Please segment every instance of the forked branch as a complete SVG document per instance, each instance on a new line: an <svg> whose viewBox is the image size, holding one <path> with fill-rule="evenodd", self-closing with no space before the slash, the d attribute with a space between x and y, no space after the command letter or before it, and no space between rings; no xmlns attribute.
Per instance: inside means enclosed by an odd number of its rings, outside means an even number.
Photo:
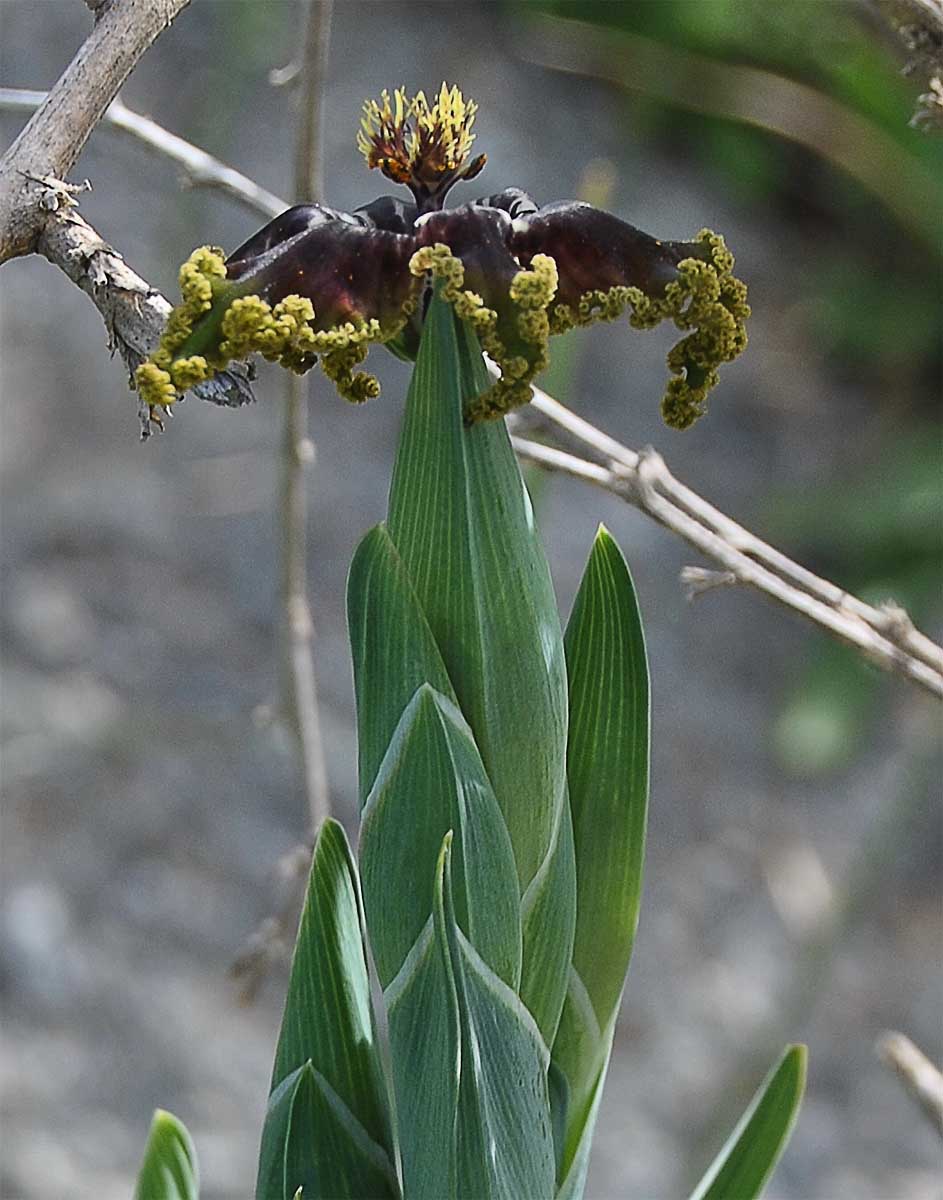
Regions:
<svg viewBox="0 0 943 1200"><path fill-rule="evenodd" d="M892 602L876 608L801 566L714 507L674 477L661 456L651 448L638 452L613 439L537 388L532 405L555 437L572 447L578 447L584 457L519 436L512 439L520 457L548 470L565 473L610 491L677 534L723 569L720 580L750 586L822 627L883 668L903 675L943 699L943 649L916 629L905 611Z"/></svg>

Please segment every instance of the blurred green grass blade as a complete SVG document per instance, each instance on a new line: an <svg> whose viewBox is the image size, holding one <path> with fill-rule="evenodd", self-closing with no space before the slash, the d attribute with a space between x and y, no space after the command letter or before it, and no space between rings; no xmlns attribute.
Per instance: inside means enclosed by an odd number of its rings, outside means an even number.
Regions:
<svg viewBox="0 0 943 1200"><path fill-rule="evenodd" d="M362 540L352 560L347 587L348 625L352 652L358 720L360 802L363 807L392 736L409 701L424 682L454 701L455 696L440 654L402 562L384 524L373 528Z"/></svg>
<svg viewBox="0 0 943 1200"><path fill-rule="evenodd" d="M450 879L451 835L445 837L436 867L433 914L387 994L393 1067L397 1094L405 1193L414 1200L543 1200L554 1193L554 1158L546 1078L549 1056L535 1023L516 995L491 970L457 926Z"/></svg>
<svg viewBox="0 0 943 1200"><path fill-rule="evenodd" d="M463 402L487 389L490 382L475 338L441 300L432 300L412 382L391 488L389 529L441 651L460 706L471 727L510 834L522 895L553 851L564 797L566 730L566 683L561 632L548 567L534 526L532 509L502 420L464 427ZM565 992L575 897L566 863L556 886L560 896L547 912L558 924L543 931L553 952L538 971L523 967L535 989L523 998L539 1012L544 1039L552 1040Z"/></svg>
<svg viewBox="0 0 943 1200"><path fill-rule="evenodd" d="M456 918L489 966L514 990L519 984L521 964L521 929L516 870L507 829L467 724L453 702L423 683L402 715L363 811L360 858L366 912L374 959L382 987L386 987L401 967L432 913L434 872L444 836L454 830L453 865Z"/></svg>
<svg viewBox="0 0 943 1200"><path fill-rule="evenodd" d="M153 1117L135 1190L135 1200L197 1200L199 1193L199 1175L197 1158L193 1143L185 1126L169 1112L157 1108Z"/></svg>
<svg viewBox="0 0 943 1200"><path fill-rule="evenodd" d="M314 851L311 873L297 938L272 1079L273 1095L285 1080L310 1061L321 1092L336 1097L338 1109L349 1113L367 1141L380 1147L391 1165L395 1159L386 1085L378 1053L363 938L363 918L356 871L342 826L329 820L322 826ZM277 1153L268 1140L279 1135L277 1124L265 1123L259 1162L270 1162ZM323 1195L345 1194L346 1176L341 1174L321 1181ZM325 1161L323 1148L316 1144L319 1133L312 1135L309 1150L311 1161ZM337 1170L347 1169L345 1162L337 1160Z"/></svg>
<svg viewBox="0 0 943 1200"><path fill-rule="evenodd" d="M761 1085L730 1137L692 1194L691 1200L753 1200L760 1195L791 1135L805 1086L807 1053L805 1045L791 1045Z"/></svg>
<svg viewBox="0 0 943 1200"><path fill-rule="evenodd" d="M335 1092L309 1061L287 1076L269 1098L256 1191L257 1200L292 1200L300 1187L306 1200L389 1200L399 1195L398 1184L386 1151L372 1141Z"/></svg>
<svg viewBox="0 0 943 1200"><path fill-rule="evenodd" d="M567 999L553 1051L554 1060L566 1074L570 1087L570 1114L565 1169L576 1150L609 1041L602 1032L609 1029L617 1011L636 933L642 885L649 777L650 708L649 683L643 629L630 573L618 546L602 526L595 539L568 624L565 640L569 685L570 720L567 769L577 874L577 921Z"/></svg>

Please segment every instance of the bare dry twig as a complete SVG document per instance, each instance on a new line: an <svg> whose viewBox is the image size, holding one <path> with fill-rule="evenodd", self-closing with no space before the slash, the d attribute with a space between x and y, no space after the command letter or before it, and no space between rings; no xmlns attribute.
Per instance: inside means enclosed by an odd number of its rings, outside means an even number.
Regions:
<svg viewBox="0 0 943 1200"><path fill-rule="evenodd" d="M312 648L314 629L307 584L307 503L305 491L305 467L314 460L314 448L307 431L307 382L289 373L286 384L282 433L279 512L281 708L290 725L298 748L311 837L284 856L278 870L286 885L281 905L254 932L233 965L232 973L239 982L242 1003L252 1002L271 968L288 950L310 864L314 837L324 820L330 815L330 798ZM304 48L298 69L300 109L296 150L294 188L297 201L323 199L323 108L333 0L308 0ZM276 200L278 213L287 206Z"/></svg>
<svg viewBox="0 0 943 1200"><path fill-rule="evenodd" d="M742 584L747 584L822 627L886 669L905 676L933 694L943 697L943 649L915 628L906 613L894 604L874 607L806 569L741 526L676 479L655 451L638 452L618 442L538 388L530 407L547 423L557 441L579 450L584 457L520 437L513 439L520 456L545 468L566 473L611 491L683 538ZM162 141L156 127L148 145L178 162L178 141L173 135ZM226 180L228 168L207 156L204 183L212 187L214 172ZM250 188L241 197L251 206L256 204ZM271 216L271 209L255 206L264 215ZM278 201L279 211L288 206Z"/></svg>
<svg viewBox="0 0 943 1200"><path fill-rule="evenodd" d="M171 310L171 304L127 264L119 252L107 243L75 210L68 186L48 177L42 186L49 209L36 249L86 293L97 307L105 324L109 349L120 354L130 378L158 340ZM195 394L214 403L236 407L252 400L251 373L245 366L233 364L225 372L195 389ZM150 432L149 412L145 404L139 407L142 433ZM59 201L47 198L60 195Z"/></svg>
<svg viewBox="0 0 943 1200"><path fill-rule="evenodd" d="M896 1073L907 1091L922 1110L938 1134L943 1138L943 1073L908 1037L898 1032L887 1032L879 1039L876 1049L881 1061Z"/></svg>
<svg viewBox="0 0 943 1200"><path fill-rule="evenodd" d="M62 182L104 112L114 110L114 124L123 107L113 97L141 56L189 0L126 0L122 4L94 3L95 27L54 87L47 94L0 88L0 106L7 109L34 109L33 115L0 160L0 261L36 250L60 269L90 297L103 317L111 351L119 351L130 376L158 339L170 310L169 303L126 264L120 254L74 211L75 186ZM249 371L237 366L195 391L201 396L222 404L239 405L252 399ZM142 413L142 432L151 430L147 413Z"/></svg>
<svg viewBox="0 0 943 1200"><path fill-rule="evenodd" d="M92 32L0 161L0 263L12 257L32 252L49 215L39 202L40 195L31 177L47 175L61 180L69 173L91 132L142 55L190 0L124 0L119 4L99 6Z"/></svg>
<svg viewBox="0 0 943 1200"><path fill-rule="evenodd" d="M286 208L283 201L240 172L221 163L201 149L172 133L149 118L128 108L120 98L115 98L104 112L101 120L116 132L123 133L133 140L170 157L181 170L181 181L188 187L209 186L224 193L254 212L276 216ZM49 93L37 90L0 87L0 110L32 112L43 103Z"/></svg>
<svg viewBox="0 0 943 1200"><path fill-rule="evenodd" d="M290 373L286 387L281 464L281 492L279 525L283 663L283 705L292 725L301 760L311 833L315 833L330 812L327 775L312 654L314 630L307 587L307 514L304 469L314 458L314 447L307 434L307 383ZM300 109L295 165L295 193L298 200L323 200L323 103L332 13L331 0L308 0L305 41L299 81Z"/></svg>
<svg viewBox="0 0 943 1200"><path fill-rule="evenodd" d="M903 73L916 77L926 89L917 99L916 109L910 123L914 127L938 132L943 130L943 0L872 0L872 5L895 31L908 54Z"/></svg>
<svg viewBox="0 0 943 1200"><path fill-rule="evenodd" d="M943 649L915 628L905 612L893 604L875 608L828 581L818 577L725 515L674 477L659 454L650 448L640 452L625 447L537 388L532 405L550 425L554 434L577 446L593 461L517 435L512 439L519 456L539 466L576 477L610 491L683 538L741 583L752 587L817 624L886 669L903 675L937 696L943 697Z"/></svg>

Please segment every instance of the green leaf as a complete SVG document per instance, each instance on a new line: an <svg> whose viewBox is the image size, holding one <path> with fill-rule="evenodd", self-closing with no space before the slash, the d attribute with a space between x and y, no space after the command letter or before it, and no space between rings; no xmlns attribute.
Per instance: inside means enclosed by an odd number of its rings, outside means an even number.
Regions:
<svg viewBox="0 0 943 1200"><path fill-rule="evenodd" d="M510 834L522 896L549 858L553 868L547 885L559 895L547 905L544 937L552 952L542 956L539 967L528 962L530 945L525 950L523 997L549 1044L557 1024L565 990L575 906L571 862L562 861L568 845L561 837L561 811L565 804L566 684L562 639L548 567L534 526L533 513L503 421L464 425L463 404L490 386L476 339L437 297L429 308L412 383L391 487L389 529L439 647L460 706L472 730Z"/></svg>
<svg viewBox="0 0 943 1200"><path fill-rule="evenodd" d="M305 1178L305 1199L348 1195L358 1174L357 1155L334 1154L339 1138L372 1147L386 1160L387 1183L384 1190L370 1195L396 1196L394 1154L386 1086L378 1053L363 938L363 918L356 871L342 827L333 820L322 826L314 851L308 890L299 928L273 1074L269 1116L263 1129L258 1196L270 1200L262 1187L269 1187L270 1164L283 1160L291 1125L291 1107L285 1112L278 1105L286 1103L278 1085L293 1077L296 1089L307 1076L300 1068L309 1068L324 1118L292 1146L298 1177L284 1183L290 1196ZM312 1110L312 1082L306 1082L297 1102ZM310 1176L317 1167L317 1180Z"/></svg>
<svg viewBox="0 0 943 1200"><path fill-rule="evenodd" d="M590 1093L589 1103L575 1147L571 1150L568 1165L561 1179L555 1200L581 1200L587 1178L593 1134L602 1096L609 1061L614 1025L613 1021L602 1056L602 1064Z"/></svg>
<svg viewBox="0 0 943 1200"><path fill-rule="evenodd" d="M572 962L564 1011L553 1049L554 1060L566 1074L571 1089L565 1171L581 1138L608 1049L635 937L641 896L649 777L650 699L644 635L632 580L621 551L605 529L599 528L572 611L565 638L569 686L570 721L567 768L577 873L577 919Z"/></svg>
<svg viewBox="0 0 943 1200"><path fill-rule="evenodd" d="M579 883L573 963L593 1005L600 1026L605 1027L619 1003L635 938L641 897L649 783L650 713L649 677L642 624L631 576L620 550L605 528L599 528L568 624L566 638L570 712L567 770Z"/></svg>
<svg viewBox="0 0 943 1200"><path fill-rule="evenodd" d="M596 1090L596 1082L605 1071L615 1022L614 1017L607 1032L601 1029L584 985L575 970L571 968L566 998L552 1051L555 1067L567 1081L567 1107L565 1115L554 1110L555 1126L565 1122L565 1134L562 1153L559 1157L558 1180L572 1174L572 1166L580 1148L584 1146L587 1160L592 1132L591 1111Z"/></svg>
<svg viewBox="0 0 943 1200"><path fill-rule="evenodd" d="M153 1117L135 1190L135 1200L197 1200L199 1193L199 1174L196 1153L190 1136L184 1125L169 1112L157 1108Z"/></svg>
<svg viewBox="0 0 943 1200"><path fill-rule="evenodd" d="M384 524L373 528L362 540L352 560L347 587L348 621L357 701L360 791L361 808L365 803L390 740L409 701L422 684L427 683L454 702L454 693L440 654L402 562Z"/></svg>
<svg viewBox="0 0 943 1200"><path fill-rule="evenodd" d="M300 1188L307 1200L386 1200L399 1195L398 1186L387 1152L373 1141L323 1077L307 1062L287 1076L271 1095L267 1109L256 1191L257 1200L293 1200Z"/></svg>
<svg viewBox="0 0 943 1200"><path fill-rule="evenodd" d="M434 870L445 834L455 830L453 860L455 904L458 921L491 969L513 989L518 987L521 965L521 923L515 866L507 830L470 731L456 705L425 683L418 689L396 729L363 812L360 858L366 911L374 959L382 987L387 987L426 925L432 912Z"/></svg>
<svg viewBox="0 0 943 1200"><path fill-rule="evenodd" d="M451 836L446 836L436 865L433 914L397 978L386 991L406 1194L415 1200L544 1200L554 1193L554 1157L547 1088L548 1051L533 1020L514 992L495 975L457 926L450 876Z"/></svg>
<svg viewBox="0 0 943 1200"><path fill-rule="evenodd" d="M792 1132L805 1086L807 1050L803 1045L789 1046L761 1085L730 1137L692 1194L691 1200L752 1200L760 1196Z"/></svg>
<svg viewBox="0 0 943 1200"><path fill-rule="evenodd" d="M519 992L548 1040L558 1029L570 966L562 960L558 939L562 936L568 948L572 943L576 915L573 901L577 886L571 813L564 794L564 803L559 812L559 820L548 855L521 898L521 915L523 946L523 970Z"/></svg>

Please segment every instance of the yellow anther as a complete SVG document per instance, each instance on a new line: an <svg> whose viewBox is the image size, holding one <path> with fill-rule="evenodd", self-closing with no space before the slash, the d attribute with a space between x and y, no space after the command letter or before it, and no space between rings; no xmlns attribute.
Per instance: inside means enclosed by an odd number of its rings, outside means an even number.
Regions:
<svg viewBox="0 0 943 1200"><path fill-rule="evenodd" d="M175 387L182 393L192 387L209 379L213 373L205 357L197 355L186 358L175 359L171 367L171 376Z"/></svg>
<svg viewBox="0 0 943 1200"><path fill-rule="evenodd" d="M448 87L444 82L431 105L422 90L409 98L404 88L396 88L392 96L385 88L378 100L368 100L364 104L357 145L370 168L378 168L397 183L408 183L415 178L427 182L440 176L452 175L461 169L468 158L475 135L472 130L478 106L474 101L466 100L457 86Z"/></svg>
<svg viewBox="0 0 943 1200"><path fill-rule="evenodd" d="M156 366L153 362L147 361L139 366L135 373L135 380L138 391L146 404L152 409L158 406L166 407L174 403L178 397L169 373Z"/></svg>

